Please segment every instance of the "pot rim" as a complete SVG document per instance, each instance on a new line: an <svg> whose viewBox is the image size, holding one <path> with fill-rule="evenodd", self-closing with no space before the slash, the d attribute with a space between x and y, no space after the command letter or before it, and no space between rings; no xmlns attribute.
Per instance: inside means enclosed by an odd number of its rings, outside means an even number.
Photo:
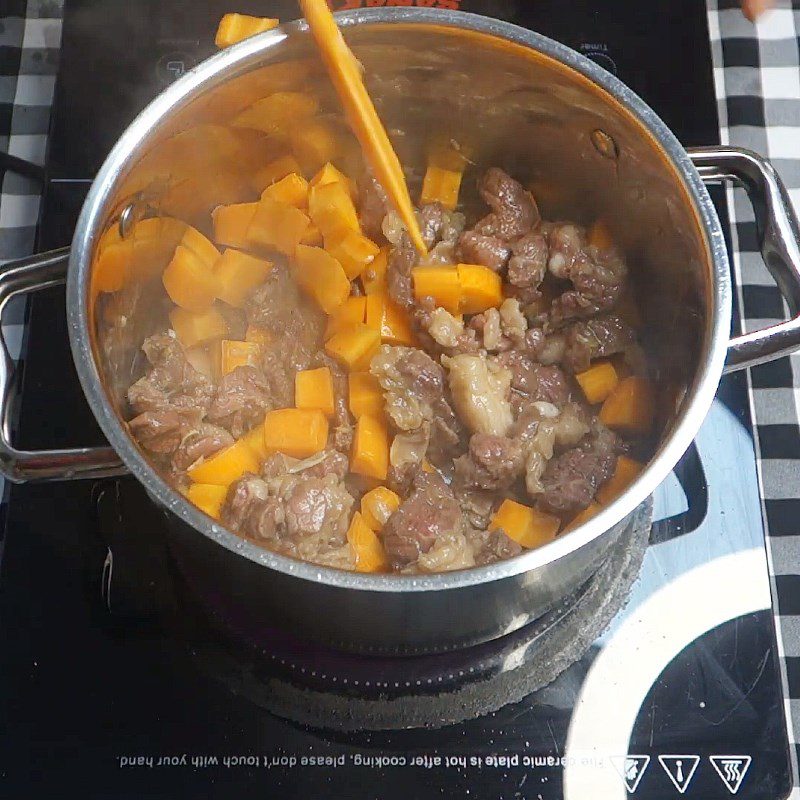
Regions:
<svg viewBox="0 0 800 800"><path fill-rule="evenodd" d="M139 451L106 396L92 352L87 303L91 254L117 180L147 133L167 116L232 75L267 62L268 55L291 35L308 32L307 24L300 19L241 42L205 60L155 98L126 129L99 170L85 201L75 230L69 264L66 299L70 342L76 369L85 394L100 427L129 470L166 509L216 543L248 559L285 574L335 588L389 593L452 590L498 581L548 566L602 536L643 502L668 475L696 435L716 394L726 355L732 312L732 293L727 250L718 216L703 182L682 145L655 112L627 86L586 57L549 38L510 23L460 11L386 7L337 13L339 26L399 24L454 28L492 36L539 52L583 76L611 96L648 131L682 184L703 233L712 273L704 344L706 351L694 380L692 395L673 430L638 479L620 497L582 526L550 543L509 560L457 572L410 576L356 574L278 555L240 537L213 521L167 484Z"/></svg>

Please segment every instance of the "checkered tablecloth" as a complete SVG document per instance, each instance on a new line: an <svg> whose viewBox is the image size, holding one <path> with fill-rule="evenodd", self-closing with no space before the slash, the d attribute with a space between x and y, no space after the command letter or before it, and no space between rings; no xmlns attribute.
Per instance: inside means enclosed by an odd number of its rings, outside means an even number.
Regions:
<svg viewBox="0 0 800 800"><path fill-rule="evenodd" d="M776 9L754 25L744 19L735 0L707 0L723 143L749 147L769 157L787 184L796 207L800 212L800 0L779 0ZM761 486L777 608L777 620L789 717L796 720L794 743L800 730L800 467L800 427L798 423L800 355L754 369L750 377L758 449ZM60 38L61 0L0 0L0 150L40 163L44 161L50 106L52 100ZM785 318L788 312L758 253L753 213L744 195L731 189L729 198L734 228L734 266L747 330L752 330ZM40 189L36 182L8 172L3 179L0 200L0 262L33 252ZM19 352L25 308L19 304L3 321L13 355Z"/></svg>

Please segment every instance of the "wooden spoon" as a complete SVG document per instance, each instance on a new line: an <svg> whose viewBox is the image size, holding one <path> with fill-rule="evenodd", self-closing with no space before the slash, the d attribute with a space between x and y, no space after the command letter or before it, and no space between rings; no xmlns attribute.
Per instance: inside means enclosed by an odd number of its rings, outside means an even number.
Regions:
<svg viewBox="0 0 800 800"><path fill-rule="evenodd" d="M361 77L359 65L354 55L345 42L326 0L299 0L300 6L312 32L324 63L346 113L348 120L358 139L366 160L378 181L383 187L401 218L417 251L424 256L427 252L419 227L400 163Z"/></svg>

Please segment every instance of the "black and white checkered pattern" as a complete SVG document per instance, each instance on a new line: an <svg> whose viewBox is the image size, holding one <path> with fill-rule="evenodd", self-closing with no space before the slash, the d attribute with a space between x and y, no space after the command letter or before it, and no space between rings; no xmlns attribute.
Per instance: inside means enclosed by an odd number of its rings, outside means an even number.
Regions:
<svg viewBox="0 0 800 800"><path fill-rule="evenodd" d="M778 2L778 7L754 25L744 19L735 0L709 0L709 17L721 129L721 143L748 147L768 157L784 179L796 210L800 207L800 0ZM800 732L800 468L800 428L798 418L800 391L800 355L752 369L750 383L765 521L768 532L768 548L781 653L790 736L795 745L794 766L797 775L798 736ZM734 267L746 331L755 330L785 319L789 313L758 252L753 212L743 191L729 190L729 204L734 230Z"/></svg>
<svg viewBox="0 0 800 800"><path fill-rule="evenodd" d="M707 0L723 143L747 146L769 157L783 176L796 207L800 209L800 0L779 0L777 9L753 26L743 18L736 0ZM769 535L770 562L777 602L779 634L787 692L787 710L800 726L800 492L798 402L800 395L800 355L754 369L751 375L752 399L756 426L762 496ZM44 160L50 107L56 73L61 27L61 0L3 0L0 10L0 149L40 164ZM786 317L787 310L758 254L753 214L746 198L737 191L729 193L734 228L734 264L747 330L759 328ZM10 173L3 177L0 205L0 262L29 253L33 250L40 190L37 182ZM12 350L18 353L22 337L22 306L8 316L4 329ZM800 729L791 733L795 743Z"/></svg>

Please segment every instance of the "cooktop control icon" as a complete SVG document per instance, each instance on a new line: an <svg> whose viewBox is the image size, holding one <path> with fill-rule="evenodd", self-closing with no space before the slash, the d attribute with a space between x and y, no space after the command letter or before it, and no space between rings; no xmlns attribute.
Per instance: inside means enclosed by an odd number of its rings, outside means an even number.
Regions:
<svg viewBox="0 0 800 800"><path fill-rule="evenodd" d="M693 777L701 758L697 755L663 755L658 757L662 767L678 791L682 794L686 792Z"/></svg>

